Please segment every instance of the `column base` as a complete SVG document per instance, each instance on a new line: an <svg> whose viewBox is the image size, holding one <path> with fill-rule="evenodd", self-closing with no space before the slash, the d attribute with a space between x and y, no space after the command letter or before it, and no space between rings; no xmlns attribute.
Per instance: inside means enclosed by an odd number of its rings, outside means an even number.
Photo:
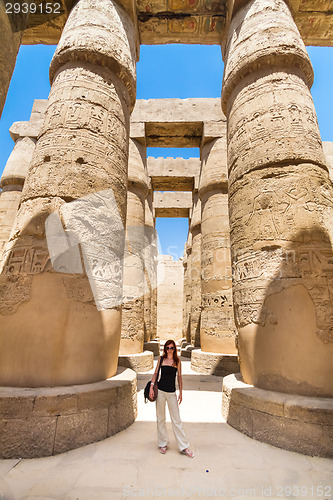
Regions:
<svg viewBox="0 0 333 500"><path fill-rule="evenodd" d="M118 366L122 366L125 367L130 368L136 372L136 373L141 372L145 372L150 371L153 367L154 354L150 351L144 351L144 352L133 354L127 354L119 355L118 360Z"/></svg>
<svg viewBox="0 0 333 500"><path fill-rule="evenodd" d="M181 348L180 355L186 357L191 358L192 352L192 351L197 350L199 350L199 348L195 347L190 344L189 344L185 346L187 347Z"/></svg>
<svg viewBox="0 0 333 500"><path fill-rule="evenodd" d="M244 383L239 373L225 377L223 381L222 404L222 414L229 425L252 438L272 445L281 448L303 454L328 458L333 456L333 398L306 397L302 396L265 390Z"/></svg>
<svg viewBox="0 0 333 500"><path fill-rule="evenodd" d="M238 373L240 369L238 360L237 355L219 353L205 352L199 349L192 352L191 363L191 369L199 373L220 376L225 376L234 373Z"/></svg>
<svg viewBox="0 0 333 500"><path fill-rule="evenodd" d="M145 342L143 348L145 351L149 351L153 352L154 356L159 356L160 354L160 343L154 340L147 342Z"/></svg>
<svg viewBox="0 0 333 500"><path fill-rule="evenodd" d="M102 440L128 427L135 421L137 414L137 380L136 375L132 370L119 368L115 376L97 383L69 386L33 388L0 387L0 406L1 410L0 425L0 457L4 459L45 457L58 454Z"/></svg>

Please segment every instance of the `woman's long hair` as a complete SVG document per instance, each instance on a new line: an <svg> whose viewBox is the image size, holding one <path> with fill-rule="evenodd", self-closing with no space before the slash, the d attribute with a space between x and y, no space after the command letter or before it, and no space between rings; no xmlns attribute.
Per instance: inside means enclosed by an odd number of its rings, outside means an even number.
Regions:
<svg viewBox="0 0 333 500"><path fill-rule="evenodd" d="M174 348L173 353L173 357L174 363L177 367L179 362L179 357L178 357L176 345L174 341L175 340L167 340L164 345L163 351L163 358L167 358L167 345L168 347L171 343L172 344Z"/></svg>

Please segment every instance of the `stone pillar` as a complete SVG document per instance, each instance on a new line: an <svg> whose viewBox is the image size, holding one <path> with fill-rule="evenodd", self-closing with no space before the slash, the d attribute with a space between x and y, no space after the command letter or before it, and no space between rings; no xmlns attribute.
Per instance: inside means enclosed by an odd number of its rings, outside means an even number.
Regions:
<svg viewBox="0 0 333 500"><path fill-rule="evenodd" d="M183 339L186 339L187 321L187 299L186 301L187 295L187 262L186 243L185 245L183 257L183 270L184 274L183 295L183 325L182 329L183 335Z"/></svg>
<svg viewBox="0 0 333 500"><path fill-rule="evenodd" d="M226 137L222 137L206 143L201 150L202 164L199 188L199 195L201 202L201 281L202 303L200 331L201 350L192 352L191 365L193 370L203 373L222 375L239 372L239 365L237 359L237 351L235 342L236 332L234 321L232 291L232 280L230 250L230 239L228 209L228 186Z"/></svg>
<svg viewBox="0 0 333 500"><path fill-rule="evenodd" d="M144 298L144 326L145 334L144 338L145 342L149 342L151 338L152 328L152 289L153 285L151 279L153 272L153 268L154 264L151 246L154 230L154 223L152 215L151 206L152 193L148 192L147 198L145 200L145 249L147 249L145 256L145 271L146 269L145 282L146 288Z"/></svg>
<svg viewBox="0 0 333 500"><path fill-rule="evenodd" d="M222 98L222 107L228 122L229 203L232 259L234 270L233 289L236 325L239 333L239 355L243 383L265 389L264 401L269 391L303 396L299 403L305 410L293 413L284 410L268 419L268 414L286 408L287 395L282 405L274 409L272 403L264 421L248 408L247 432L254 437L291 449L302 450L303 437L314 453L323 453L320 449L329 439L327 400L322 398L333 397L333 326L333 266L332 243L333 195L324 156L314 107L309 89L313 80L313 72L309 58L287 5L283 0L253 0L249 2L234 2L224 53L225 65ZM240 405L247 405L239 401L228 410L232 425L240 428L245 420L240 417ZM310 427L317 430L311 437L307 420L311 407L318 407L317 416ZM284 419L297 419L297 441L292 436L293 432ZM230 387L225 379L225 398L230 401Z"/></svg>
<svg viewBox="0 0 333 500"><path fill-rule="evenodd" d="M147 371L153 367L153 356L151 352L143 353L144 337L144 320L145 268L144 255L145 237L144 233L145 223L145 201L148 191L148 179L146 169L146 148L134 139L130 139L128 177L126 232L124 260L123 291L123 309L121 338L118 365L127 366L137 371Z"/></svg>
<svg viewBox="0 0 333 500"><path fill-rule="evenodd" d="M157 285L156 280L156 240L157 236L154 224L152 198L154 191L150 190L145 201L145 284L144 307L144 314L145 336L144 350L152 351L155 355L159 355L160 349L159 342L155 340L156 336L156 307L154 308L156 296L156 289Z"/></svg>
<svg viewBox="0 0 333 500"><path fill-rule="evenodd" d="M195 192L193 196L193 210L190 229L192 236L191 268L190 281L191 279L191 345L194 347L200 347L200 329L201 307L201 203L197 192Z"/></svg>
<svg viewBox="0 0 333 500"><path fill-rule="evenodd" d="M159 341L157 334L157 301L158 287L157 272L158 258L157 233L155 228L156 226L156 218L154 215L154 210L152 204L153 200L151 200L150 208L152 213L154 229L154 237L152 243L152 253L153 257L152 268L152 294L151 299L152 297L151 308L151 340Z"/></svg>
<svg viewBox="0 0 333 500"><path fill-rule="evenodd" d="M6 12L7 9L5 0L4 2L0 2L0 44L2 48L0 55L0 116L1 116L10 83L15 66L17 56L20 46L22 37L22 33L25 28L27 20L27 15L23 13L21 8L19 13L14 13L14 9L9 9L13 11L11 14ZM10 6L14 6L12 2Z"/></svg>
<svg viewBox="0 0 333 500"><path fill-rule="evenodd" d="M186 288L186 326L185 333L186 341L191 345L191 306L192 290L191 275L192 253L192 234L189 230L188 238L186 244L187 265Z"/></svg>
<svg viewBox="0 0 333 500"><path fill-rule="evenodd" d="M126 212L129 118L135 101L136 61L134 24L124 8L112 0L79 0L71 12L50 66L51 90L42 130L39 137L23 191L21 205L12 235L12 240L3 259L0 284L3 297L0 324L0 385L33 387L90 383L103 380L115 374L120 340L122 273L122 261Z"/></svg>
<svg viewBox="0 0 333 500"><path fill-rule="evenodd" d="M16 140L15 145L3 172L0 182L0 187L2 190L0 197L0 255L2 254L3 248L8 239L18 211L22 190L35 147L36 141L30 137L21 137Z"/></svg>

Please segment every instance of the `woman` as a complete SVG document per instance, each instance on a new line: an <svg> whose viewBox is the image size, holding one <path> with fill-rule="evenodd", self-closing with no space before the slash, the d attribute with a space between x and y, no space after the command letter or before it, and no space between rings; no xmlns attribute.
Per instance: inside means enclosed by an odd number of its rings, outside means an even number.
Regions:
<svg viewBox="0 0 333 500"><path fill-rule="evenodd" d="M191 458L195 457L193 452L189 450L189 444L185 436L181 419L180 418L178 402L180 404L182 400L182 387L181 362L177 354L176 343L172 340L167 340L164 346L164 353L159 360L154 374L152 378L150 390L150 397L153 397L153 384L158 383L158 396L156 402L157 430L158 445L162 454L166 454L168 440L166 428L166 420L165 407L167 402L173 429L178 446L181 452ZM177 400L175 383L176 373L178 374L178 379L179 395ZM159 381L157 382L157 374L161 362L161 376Z"/></svg>

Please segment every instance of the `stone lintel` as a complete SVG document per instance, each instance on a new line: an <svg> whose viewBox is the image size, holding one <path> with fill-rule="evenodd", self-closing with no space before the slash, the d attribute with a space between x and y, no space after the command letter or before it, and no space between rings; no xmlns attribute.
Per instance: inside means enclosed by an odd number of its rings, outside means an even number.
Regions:
<svg viewBox="0 0 333 500"><path fill-rule="evenodd" d="M189 213L192 206L192 192L154 192L154 205L156 217L182 217L184 218L189 217Z"/></svg>
<svg viewBox="0 0 333 500"><path fill-rule="evenodd" d="M198 158L192 158L188 159L180 158L156 158L148 157L147 162L148 174L152 181L152 186L155 191L193 191L195 181L195 177L199 175L201 162Z"/></svg>
<svg viewBox="0 0 333 500"><path fill-rule="evenodd" d="M9 131L12 139L15 141L20 137L28 137L37 138L41 130L43 123L44 116L48 103L48 99L35 99L33 105L29 121L18 121L13 123L10 128Z"/></svg>
<svg viewBox="0 0 333 500"><path fill-rule="evenodd" d="M227 375L223 380L222 399L222 413L228 424L243 433L255 439L272 445L281 448L308 455L324 457L333 457L333 400L329 398L306 397L297 395L265 390L243 383L240 374Z"/></svg>
<svg viewBox="0 0 333 500"><path fill-rule="evenodd" d="M226 120L221 109L221 102L220 98L198 98L178 99L167 98L165 99L151 99L145 100L143 99L137 100L131 118L132 122L161 123L170 122L183 123L190 122L188 123L202 122L204 117L205 121L221 121Z"/></svg>
<svg viewBox="0 0 333 500"><path fill-rule="evenodd" d="M137 24L138 38L142 44L190 43L211 44L219 44L224 34L226 27L225 21L227 13L227 0L221 0L213 5L209 2L204 2L173 4L164 0L150 0L149 5L143 0L122 0L118 2L126 8ZM297 26L306 45L312 45L333 46L333 20L331 0L321 0L317 3L313 0L285 0L290 8ZM30 15L27 29L23 32L23 44L57 44L69 13L75 2L74 0L60 0L60 14L45 15L45 13Z"/></svg>
<svg viewBox="0 0 333 500"><path fill-rule="evenodd" d="M22 458L34 458L58 454L104 439L124 429L133 423L137 415L137 391L136 374L130 369L118 368L116 375L107 380L95 383L71 386L57 387L29 388L0 387L0 408L1 412L0 425L1 430L0 445L0 457L5 459Z"/></svg>

